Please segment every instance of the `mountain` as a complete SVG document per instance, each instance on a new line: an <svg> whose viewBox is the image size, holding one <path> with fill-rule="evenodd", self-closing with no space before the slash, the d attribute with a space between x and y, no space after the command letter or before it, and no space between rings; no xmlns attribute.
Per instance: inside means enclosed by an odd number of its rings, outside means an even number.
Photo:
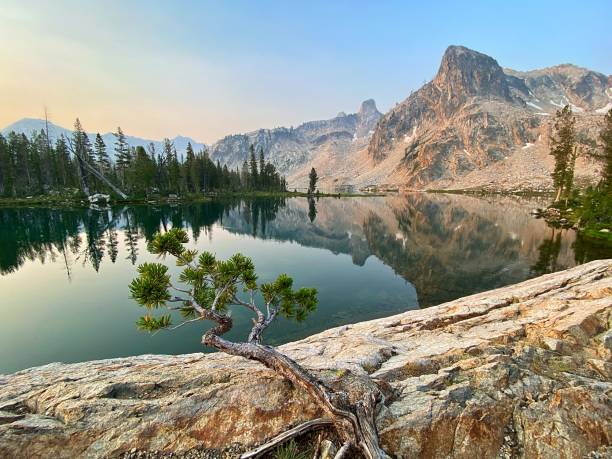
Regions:
<svg viewBox="0 0 612 459"><path fill-rule="evenodd" d="M390 183L416 188L546 188L550 186L551 159L547 154L552 115L565 104L570 104L577 116L577 125L584 152L593 147L604 113L612 107L612 79L602 74L568 64L527 72L504 69L493 58L461 46L450 46L445 53L436 77L384 115L378 123L362 162L368 162L368 170L353 179L357 182ZM592 179L597 167L584 155L578 162L577 175L585 180Z"/></svg>
<svg viewBox="0 0 612 459"><path fill-rule="evenodd" d="M12 131L21 134L26 134L29 138L34 132L38 132L45 129L45 120L28 118L24 118L8 126L0 131L2 135L6 136ZM178 136L171 140L174 144L179 155L183 152L190 141L195 151L205 148L204 144L196 141L188 137ZM126 140L131 147L141 146L146 147L152 142L158 152L162 150L163 146L163 141L146 139L132 136L126 135ZM67 136L71 136L73 131L49 122L49 137L54 141L62 135ZM114 148L115 138L112 133L101 134L109 154L114 155ZM96 133L88 133L89 137L93 145Z"/></svg>
<svg viewBox="0 0 612 459"><path fill-rule="evenodd" d="M232 167L239 167L247 157L249 145L261 146L267 156L288 179L289 187L306 187L309 168L317 168L320 189L330 190L342 185L395 185L412 189L445 188L477 188L501 190L533 190L548 189L552 186L550 175L553 165L548 149L553 117L557 110L567 104L571 105L577 117L578 136L582 146L582 153L577 162L576 175L578 182L593 182L597 174L597 165L585 153L595 147L604 114L612 107L612 77L569 64L525 72L502 68L494 58L462 46L450 46L445 52L436 76L383 116L379 113L373 100L365 101L356 114L341 113L329 120L307 122L295 128L262 129L248 133L228 136L211 146L211 157Z"/></svg>
<svg viewBox="0 0 612 459"><path fill-rule="evenodd" d="M576 179L578 183L594 182L599 167L586 153L595 148L605 112L612 108L612 77L569 64L522 72L501 67L494 58L462 46L449 46L445 52L436 76L384 115L380 113L373 99L365 100L354 114L340 113L332 119L305 122L297 127L280 127L227 136L208 147L212 159L233 168L241 167L251 144L263 150L265 155L287 179L291 189L307 187L309 170L314 166L318 172L320 189L330 191L342 185L395 185L411 189L454 189L533 190L550 189L553 163L548 151L553 116L558 109L569 103L576 115L578 136L582 149L576 165ZM43 128L44 120L24 119L4 129L3 134L11 130L28 133ZM174 142L178 152L183 152L189 140L196 150L206 146L189 138L175 137ZM51 137L70 133L66 129L50 124ZM130 145L147 145L151 140L128 137ZM111 152L114 141L111 133L102 136ZM153 141L157 148L161 148L161 142Z"/></svg>
<svg viewBox="0 0 612 459"><path fill-rule="evenodd" d="M249 146L253 144L256 149L262 148L265 155L289 181L290 186L297 187L306 186L308 173L313 166L321 171L320 176L325 175L328 171L341 169L347 158L357 151L362 150L367 146L371 135L382 114L378 111L374 100L370 99L362 103L357 113L351 114L340 113L332 119L306 122L295 128L280 127L273 129L261 129L247 133L227 136L213 144L210 148L211 159L217 160L231 168L240 167L248 155Z"/></svg>

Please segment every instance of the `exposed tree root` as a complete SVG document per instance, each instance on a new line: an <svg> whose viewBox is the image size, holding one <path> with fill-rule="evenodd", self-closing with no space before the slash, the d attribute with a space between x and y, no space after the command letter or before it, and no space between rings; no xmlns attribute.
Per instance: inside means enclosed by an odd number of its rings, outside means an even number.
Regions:
<svg viewBox="0 0 612 459"><path fill-rule="evenodd" d="M370 392L354 405L349 402L347 394L342 392L336 392L326 386L296 362L287 356L279 352L275 348L255 343L236 343L226 340L217 334L223 327L222 325L212 329L203 336L202 343L229 354L241 356L261 363L292 382L295 386L304 389L321 408L333 424L340 438L349 448L354 447L362 453L366 459L386 459L390 457L380 448L375 423L375 408L381 394Z"/></svg>

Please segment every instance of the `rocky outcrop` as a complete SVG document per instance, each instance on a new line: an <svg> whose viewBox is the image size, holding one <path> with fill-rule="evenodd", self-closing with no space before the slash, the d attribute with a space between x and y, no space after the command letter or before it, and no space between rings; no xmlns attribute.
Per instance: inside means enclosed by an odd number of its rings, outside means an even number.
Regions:
<svg viewBox="0 0 612 459"><path fill-rule="evenodd" d="M332 386L343 387L355 397L365 388L377 385L387 396L376 418L383 447L396 457L461 458L479 457L578 458L595 451L603 451L612 441L612 407L609 396L612 386L612 260L603 260L422 310L333 329L281 348ZM220 354L176 356L145 356L72 364L52 364L0 377L0 457L115 457L134 450L154 450L179 455L206 448L226 449L233 442L248 446L255 445L293 425L320 415L314 405L298 390L260 365Z"/></svg>

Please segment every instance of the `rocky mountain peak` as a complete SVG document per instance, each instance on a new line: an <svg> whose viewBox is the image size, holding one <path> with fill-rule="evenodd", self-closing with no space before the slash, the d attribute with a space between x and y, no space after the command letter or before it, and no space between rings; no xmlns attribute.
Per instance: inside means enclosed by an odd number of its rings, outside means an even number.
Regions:
<svg viewBox="0 0 612 459"><path fill-rule="evenodd" d="M359 116L365 116L373 114L379 113L377 109L375 100L373 99L367 99L361 103L358 113Z"/></svg>
<svg viewBox="0 0 612 459"><path fill-rule="evenodd" d="M452 45L448 47L444 54L439 70L433 81L434 85L444 93L448 95L449 99L461 95L467 96L498 97L509 100L510 94L504 72L496 60L491 57L465 47Z"/></svg>
<svg viewBox="0 0 612 459"><path fill-rule="evenodd" d="M363 101L357 114L358 120L355 135L358 137L365 137L371 134L382 114L377 109L375 101L372 99L368 99Z"/></svg>

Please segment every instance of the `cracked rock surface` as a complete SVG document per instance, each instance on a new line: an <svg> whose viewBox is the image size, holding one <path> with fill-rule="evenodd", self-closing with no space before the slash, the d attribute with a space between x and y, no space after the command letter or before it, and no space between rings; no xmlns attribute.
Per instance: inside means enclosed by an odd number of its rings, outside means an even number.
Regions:
<svg viewBox="0 0 612 459"><path fill-rule="evenodd" d="M411 311L391 317L340 327L282 346L282 350L334 387L343 388L354 397L376 384L386 396L376 418L383 448L397 458L457 458L557 458L608 457L612 440L612 330L612 260L601 260L503 288L478 294L423 310ZM71 364L55 363L0 377L0 457L14 458L187 457L232 457L302 421L318 417L320 413L304 394L260 365L221 354L193 354L178 356L151 355Z"/></svg>

